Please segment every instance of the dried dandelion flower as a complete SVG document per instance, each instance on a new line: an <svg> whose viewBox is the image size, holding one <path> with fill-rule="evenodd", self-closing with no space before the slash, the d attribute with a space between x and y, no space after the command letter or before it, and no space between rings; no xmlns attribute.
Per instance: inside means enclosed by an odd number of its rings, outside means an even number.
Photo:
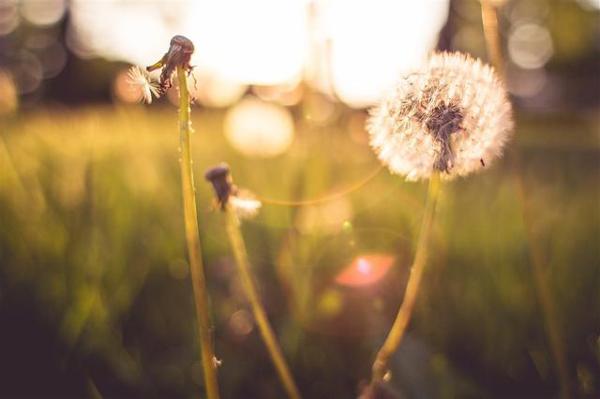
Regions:
<svg viewBox="0 0 600 399"><path fill-rule="evenodd" d="M204 176L206 180L212 183L218 204L219 204L222 210L224 210L228 202L231 195L237 191L237 187L233 183L230 173L230 167L225 163L221 163L220 165L213 167L206 171Z"/></svg>
<svg viewBox="0 0 600 399"><path fill-rule="evenodd" d="M513 128L511 105L508 100L505 88L491 67L472 57L461 53L438 53L433 55L422 69L406 76L398 83L393 93L382 101L372 112L367 126L370 136L370 143L380 159L394 173L406 176L407 180L413 181L424 178L429 178L434 171L440 172L442 178L449 179L476 171L501 155L502 149Z"/></svg>
<svg viewBox="0 0 600 399"><path fill-rule="evenodd" d="M153 96L157 98L160 96L158 84L150 79L150 75L142 68L138 66L131 66L128 72L128 81L131 86L135 90L139 92L139 97L138 101L144 101L149 104L151 104Z"/></svg>
<svg viewBox="0 0 600 399"><path fill-rule="evenodd" d="M190 63L192 55L194 51L194 46L192 41L184 36L180 35L176 35L171 39L169 49L158 62L145 68L149 72L158 69L162 69L160 77L159 93L164 94L172 85L172 76L175 70L178 66L182 66L185 71L189 74L193 68Z"/></svg>
<svg viewBox="0 0 600 399"><path fill-rule="evenodd" d="M249 219L257 215L262 203L257 199L247 190L240 190L233 182L230 172L229 166L225 163L221 164L206 171L205 176L206 180L212 183L216 198L221 210L225 210L229 206L236 214L239 219Z"/></svg>

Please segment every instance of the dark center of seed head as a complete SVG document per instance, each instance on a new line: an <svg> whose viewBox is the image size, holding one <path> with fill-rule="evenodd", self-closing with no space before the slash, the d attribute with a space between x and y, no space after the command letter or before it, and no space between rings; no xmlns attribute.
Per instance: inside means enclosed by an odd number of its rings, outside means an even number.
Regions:
<svg viewBox="0 0 600 399"><path fill-rule="evenodd" d="M206 180L212 183L218 201L222 209L224 209L228 201L229 197L235 189L232 183L229 166L225 162L206 171L204 176Z"/></svg>
<svg viewBox="0 0 600 399"><path fill-rule="evenodd" d="M439 150L434 161L434 168L439 171L443 172L447 172L451 169L454 157L450 141L450 136L455 133L461 130L464 117L464 113L461 107L455 104L445 104L444 103L435 107L431 112L430 116L426 122L426 127L432 135L439 146Z"/></svg>

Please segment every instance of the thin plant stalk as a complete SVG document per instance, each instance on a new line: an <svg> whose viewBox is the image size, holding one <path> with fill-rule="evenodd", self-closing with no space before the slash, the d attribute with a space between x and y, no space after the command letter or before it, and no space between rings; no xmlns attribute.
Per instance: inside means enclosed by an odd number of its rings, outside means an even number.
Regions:
<svg viewBox="0 0 600 399"><path fill-rule="evenodd" d="M490 0L481 0L481 6L482 22L488 55L492 64L496 69L500 76L504 77L505 74L501 43L498 27L498 19L497 10Z"/></svg>
<svg viewBox="0 0 600 399"><path fill-rule="evenodd" d="M529 202L526 197L526 190L524 182L520 172L520 161L518 154L514 154L515 169L514 178L516 182L518 198L521 204L521 209L529 251L529 256L533 273L533 279L537 298L542 310L545 330L549 341L551 353L554 359L556 370L558 374L562 398L568 399L572 397L572 390L567 363L566 352L562 330L558 321L556 309L551 290L547 279L545 263L543 251L536 238L532 228L531 207Z"/></svg>
<svg viewBox="0 0 600 399"><path fill-rule="evenodd" d="M192 169L191 142L190 102L187 84L186 72L182 66L177 66L177 72L179 87L179 119L180 141L180 160L185 228L196 313L206 394L208 399L219 399L219 394L216 370L217 364L211 332L212 329L208 306L209 301L207 292L205 274L202 260L195 194L195 189Z"/></svg>
<svg viewBox="0 0 600 399"><path fill-rule="evenodd" d="M522 207L522 215L525 226L530 258L533 270L533 274L537 297L542 309L545 330L549 340L551 352L555 362L561 389L561 397L570 398L572 394L563 335L557 318L555 306L545 274L544 262L541 250L532 232L529 204L526 198L526 191L524 182L520 172L520 158L517 152L513 150L514 173L517 189ZM504 62L498 25L497 7L488 0L481 0L482 20L488 55L501 76L505 80Z"/></svg>
<svg viewBox="0 0 600 399"><path fill-rule="evenodd" d="M259 295L251 274L246 248L240 228L240 222L234 210L228 204L225 209L226 227L227 232L238 268L241 283L250 303L259 330L280 379L287 393L289 398L296 399L301 398L300 394L272 329L267 318L266 313L261 303Z"/></svg>
<svg viewBox="0 0 600 399"><path fill-rule="evenodd" d="M430 243L432 227L441 186L439 173L435 172L430 177L426 206L416 248L414 260L411 267L403 301L400 307L395 320L384 343L378 352L372 367L372 378L371 383L375 384L383 381L388 370L388 363L390 358L397 350L402 340L412 314L425 267L427 260L429 243Z"/></svg>
<svg viewBox="0 0 600 399"><path fill-rule="evenodd" d="M385 165L379 165L366 176L357 182L351 184L351 185L333 193L319 197L303 200L287 200L271 198L259 196L257 197L262 203L274 205L297 207L322 204L323 203L330 202L348 195L362 188L372 180L379 175L380 172L384 169Z"/></svg>

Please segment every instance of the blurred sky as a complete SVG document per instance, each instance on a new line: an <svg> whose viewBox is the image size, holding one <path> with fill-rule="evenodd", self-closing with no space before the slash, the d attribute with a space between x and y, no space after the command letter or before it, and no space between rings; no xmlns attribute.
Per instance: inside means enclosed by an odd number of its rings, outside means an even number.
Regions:
<svg viewBox="0 0 600 399"><path fill-rule="evenodd" d="M447 18L448 0L403 1L371 0L334 0L318 1L296 0L233 0L181 2L161 1L113 2L95 2L76 0L72 6L73 17L70 37L73 50L80 56L99 56L148 66L159 58L173 34L183 34L192 39L196 46L193 62L199 70L211 75L242 84L272 85L290 83L305 77L317 84L327 84L327 71L323 71L322 60L330 61L331 72L336 90L343 99L354 105L366 105L376 100L384 89L392 84L400 72L416 66L435 46L438 33ZM391 47L389 37L395 38Z"/></svg>
<svg viewBox="0 0 600 399"><path fill-rule="evenodd" d="M305 79L324 91L333 88L341 99L353 106L371 105L396 79L399 73L414 67L436 46L438 34L448 16L448 0L395 1L379 0L278 0L130 1L108 0L104 1L72 0L69 6L69 22L66 34L67 46L79 57L88 59L97 57L143 65L154 63L167 49L170 38L176 34L183 34L192 39L196 46L193 62L202 76L213 81L246 85L266 85L289 84ZM56 23L67 13L67 2L63 0L23 0L4 4L0 9L0 35L10 33L22 22L48 26ZM44 73L34 60L28 60L33 75Z"/></svg>
<svg viewBox="0 0 600 399"><path fill-rule="evenodd" d="M161 57L173 35L182 34L192 39L196 47L193 62L199 88L194 96L200 104L213 107L225 107L235 104L250 86L259 91L275 87L275 92L258 94L263 99L290 93L294 99L276 99L283 106L296 105L303 93L294 90L301 82L355 108L370 106L405 72L415 67L434 49L459 50L486 59L485 43L482 32L479 0L252 0L173 0L4 0L0 7L0 115L17 108L18 97L27 96L26 103L35 104L41 99L58 99L79 103L82 99L133 102L137 98L127 93L126 64L150 65ZM555 1L551 0L505 0L499 16L499 26L507 62L508 88L524 107L545 110L563 108L568 103L578 106L597 103L598 97L590 80L597 82L598 54L600 50L600 2L596 0Z"/></svg>

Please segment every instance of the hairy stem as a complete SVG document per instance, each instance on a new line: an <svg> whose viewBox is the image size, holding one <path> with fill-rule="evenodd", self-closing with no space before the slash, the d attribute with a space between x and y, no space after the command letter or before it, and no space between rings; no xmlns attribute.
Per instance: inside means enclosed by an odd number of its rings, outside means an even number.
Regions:
<svg viewBox="0 0 600 399"><path fill-rule="evenodd" d="M427 260L428 249L437 201L439 196L440 188L440 183L439 174L434 172L430 179L426 207L419 235L414 259L406 287L403 301L400 307L395 320L385 341L378 353L372 367L372 378L371 383L374 384L383 381L384 377L388 370L388 363L390 358L398 348L401 342L411 317Z"/></svg>
<svg viewBox="0 0 600 399"><path fill-rule="evenodd" d="M180 160L185 228L192 282L201 351L201 355L207 399L219 399L219 392L216 371L217 367L212 338L212 330L208 306L209 302L202 259L198 224L194 182L192 169L191 140L190 104L186 74L183 67L177 66L177 73L179 84L180 101L179 108L180 152Z"/></svg>
<svg viewBox="0 0 600 399"><path fill-rule="evenodd" d="M237 265L242 286L248 298L261 335L281 381L289 397L295 399L299 399L301 396L292 376L276 338L267 318L266 313L262 305L255 285L251 275L249 262L245 245L240 229L240 222L234 210L227 206L225 210L226 218L226 228Z"/></svg>

